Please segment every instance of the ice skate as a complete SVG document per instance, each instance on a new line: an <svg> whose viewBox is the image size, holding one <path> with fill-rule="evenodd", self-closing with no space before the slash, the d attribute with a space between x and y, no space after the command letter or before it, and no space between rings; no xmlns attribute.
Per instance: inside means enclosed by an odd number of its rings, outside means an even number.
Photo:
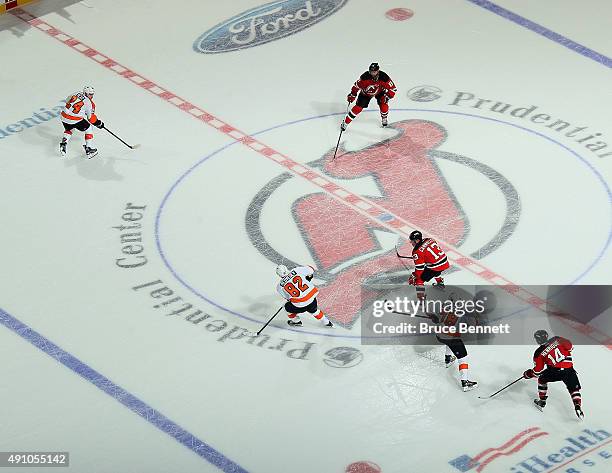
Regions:
<svg viewBox="0 0 612 473"><path fill-rule="evenodd" d="M287 321L288 325L295 327L301 327L302 325L302 321L300 320L297 321L289 320Z"/></svg>
<svg viewBox="0 0 612 473"><path fill-rule="evenodd" d="M384 118L382 118L382 127L387 127L388 125L388 121L386 117Z"/></svg>
<svg viewBox="0 0 612 473"><path fill-rule="evenodd" d="M463 391L466 392L476 388L478 383L474 381L464 380L462 380L461 383Z"/></svg>
<svg viewBox="0 0 612 473"><path fill-rule="evenodd" d="M59 145L60 153L61 156L64 157L66 156L67 150L67 140L64 138L63 138Z"/></svg>
<svg viewBox="0 0 612 473"><path fill-rule="evenodd" d="M534 404L540 411L544 411L543 410L546 405L546 401L544 400L538 399L534 399Z"/></svg>
<svg viewBox="0 0 612 473"><path fill-rule="evenodd" d="M445 367L448 368L453 364L456 359L456 357L452 355L445 355Z"/></svg>
<svg viewBox="0 0 612 473"><path fill-rule="evenodd" d="M334 326L332 322L328 320L328 321L325 325L325 327L333 328Z"/></svg>
<svg viewBox="0 0 612 473"><path fill-rule="evenodd" d="M437 277L436 279L435 277L435 281L432 285L440 289L444 289L445 288L444 279L441 277Z"/></svg>
<svg viewBox="0 0 612 473"><path fill-rule="evenodd" d="M98 151L96 148L92 148L86 145L83 145L87 158L90 159L98 155Z"/></svg>
<svg viewBox="0 0 612 473"><path fill-rule="evenodd" d="M347 127L347 124L343 121L342 120L341 126L341 130L342 132L346 131Z"/></svg>
<svg viewBox="0 0 612 473"><path fill-rule="evenodd" d="M577 416L580 420L584 419L584 414L582 410L580 405L575 405L575 411Z"/></svg>

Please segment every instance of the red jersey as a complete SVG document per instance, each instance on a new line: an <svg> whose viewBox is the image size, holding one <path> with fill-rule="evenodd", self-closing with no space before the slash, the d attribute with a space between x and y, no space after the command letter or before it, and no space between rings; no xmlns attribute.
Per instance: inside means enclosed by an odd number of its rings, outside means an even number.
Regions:
<svg viewBox="0 0 612 473"><path fill-rule="evenodd" d="M537 348L533 357L534 363L533 374L538 377L547 367L556 368L573 368L573 363L571 353L573 346L569 340L562 337L553 337L549 341Z"/></svg>
<svg viewBox="0 0 612 473"><path fill-rule="evenodd" d="M450 267L447 256L444 251L440 248L435 240L431 238L426 238L413 248L412 257L414 261L415 267L414 275L416 280L415 285L421 287L424 283L421 277L424 270L428 268L434 271L442 272Z"/></svg>
<svg viewBox="0 0 612 473"><path fill-rule="evenodd" d="M359 91L371 97L378 95L380 93L386 94L389 98L393 98L395 95L397 90L395 85L388 75L380 69L377 79L375 81L368 71L364 72L351 88L351 95L356 96Z"/></svg>

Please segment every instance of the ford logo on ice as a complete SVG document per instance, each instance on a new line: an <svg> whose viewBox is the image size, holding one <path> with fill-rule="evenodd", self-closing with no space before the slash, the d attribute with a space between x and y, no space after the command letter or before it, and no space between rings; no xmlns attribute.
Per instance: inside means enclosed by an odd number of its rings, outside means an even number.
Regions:
<svg viewBox="0 0 612 473"><path fill-rule="evenodd" d="M346 4L347 0L282 0L254 8L236 16L214 27L203 34L196 40L193 47L195 51L207 54L222 53L256 46L294 34L315 24L334 13Z"/></svg>

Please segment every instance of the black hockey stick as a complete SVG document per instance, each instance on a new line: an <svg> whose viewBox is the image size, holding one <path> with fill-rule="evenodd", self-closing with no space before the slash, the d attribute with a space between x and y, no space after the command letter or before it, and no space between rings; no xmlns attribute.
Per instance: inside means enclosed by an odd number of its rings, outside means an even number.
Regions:
<svg viewBox="0 0 612 473"><path fill-rule="evenodd" d="M397 242L395 246L396 251L396 255L399 257L397 258L412 259L414 258L411 256L406 256L400 255L397 246Z"/></svg>
<svg viewBox="0 0 612 473"><path fill-rule="evenodd" d="M332 160L332 161L335 159L338 149L342 134L344 130L343 131L342 126L340 132L338 139L334 154ZM347 115L351 104L350 102L347 106L347 110L346 113ZM343 124L345 119L345 118L343 118L342 121Z"/></svg>
<svg viewBox="0 0 612 473"><path fill-rule="evenodd" d="M342 134L344 130L341 129L340 132L338 139L338 140L333 157L332 158L332 162L335 159L338 149Z"/></svg>
<svg viewBox="0 0 612 473"><path fill-rule="evenodd" d="M139 147L141 145L139 144L131 145L127 143L122 139L118 136L113 133L112 131L105 127L103 128L113 136L124 144L131 149L135 149Z"/></svg>
<svg viewBox="0 0 612 473"><path fill-rule="evenodd" d="M406 256L400 255L397 246L398 243L396 243L395 248L397 257L399 258L401 263L405 268L408 271L412 271L410 270L412 269L405 265L402 259L413 259L412 256Z"/></svg>
<svg viewBox="0 0 612 473"><path fill-rule="evenodd" d="M523 376L521 376L521 377L510 383L491 395L489 396L481 397L483 396L478 396L478 398L483 399L489 399L508 388L519 381L523 379Z"/></svg>
<svg viewBox="0 0 612 473"><path fill-rule="evenodd" d="M284 307L284 306L285 305L281 306L271 318L265 323L261 329L259 329L256 333L250 332L246 332L251 336L259 336L260 334L268 325L278 314Z"/></svg>

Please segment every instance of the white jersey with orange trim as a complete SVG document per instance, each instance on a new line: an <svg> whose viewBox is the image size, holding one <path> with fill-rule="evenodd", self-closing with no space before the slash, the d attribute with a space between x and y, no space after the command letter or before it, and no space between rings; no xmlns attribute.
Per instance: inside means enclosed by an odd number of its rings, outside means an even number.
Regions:
<svg viewBox="0 0 612 473"><path fill-rule="evenodd" d="M441 339L449 340L456 339L460 339L461 335L458 331L460 322L466 322L461 317L457 317L453 312L447 311L441 311L436 317L436 325L442 329L442 333L438 333L437 336ZM451 326L457 331L453 333L447 333L444 329L448 330Z"/></svg>
<svg viewBox="0 0 612 473"><path fill-rule="evenodd" d="M79 122L83 119L92 123L94 123L97 119L95 112L95 103L81 92L78 92L68 97L65 106L60 115L62 122L69 124L74 124Z"/></svg>
<svg viewBox="0 0 612 473"><path fill-rule="evenodd" d="M317 296L319 291L311 281L314 272L314 268L310 266L301 266L291 269L287 275L281 279L277 287L277 291L281 296L289 301L296 307L305 307L312 303Z"/></svg>

